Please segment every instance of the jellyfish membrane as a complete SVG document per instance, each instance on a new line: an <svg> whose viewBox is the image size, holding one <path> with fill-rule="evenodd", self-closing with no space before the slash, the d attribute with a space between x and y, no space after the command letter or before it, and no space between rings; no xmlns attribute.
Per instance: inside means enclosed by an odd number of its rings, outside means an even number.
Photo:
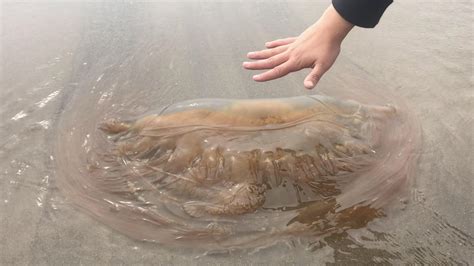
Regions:
<svg viewBox="0 0 474 266"><path fill-rule="evenodd" d="M404 109L394 105L371 105L319 95L275 99L234 100L224 99L199 99L172 104L137 119L108 119L100 123L94 138L89 138L84 162L71 156L58 156L58 169L72 169L64 166L72 164L81 173L61 172L60 187L75 204L104 223L133 238L179 247L196 246L206 250L257 248L296 238L308 239L337 231L362 227L375 218L383 215L383 209L408 183L415 164L420 132L417 123ZM75 144L66 138L58 148L63 151Z"/></svg>

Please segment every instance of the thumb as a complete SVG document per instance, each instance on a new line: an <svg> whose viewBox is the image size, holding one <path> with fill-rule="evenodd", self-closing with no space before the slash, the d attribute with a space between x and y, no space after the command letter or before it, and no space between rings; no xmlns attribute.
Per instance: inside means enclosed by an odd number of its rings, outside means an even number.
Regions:
<svg viewBox="0 0 474 266"><path fill-rule="evenodd" d="M306 89L311 89L315 87L319 81L326 71L320 64L316 64L315 66L307 76L304 81L304 85Z"/></svg>

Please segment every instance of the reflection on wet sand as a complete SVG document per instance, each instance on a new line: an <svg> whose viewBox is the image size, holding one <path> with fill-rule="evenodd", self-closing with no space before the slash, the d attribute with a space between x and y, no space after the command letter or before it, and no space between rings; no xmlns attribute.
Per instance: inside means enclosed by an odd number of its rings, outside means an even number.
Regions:
<svg viewBox="0 0 474 266"><path fill-rule="evenodd" d="M85 160L68 156L58 156L58 166L62 173L61 188L77 205L103 222L134 238L162 243L173 246L198 246L207 251L265 247L280 241L303 239L313 241L320 236L363 227L375 218L384 215L384 207L407 186L417 157L419 146L419 127L404 110L390 105L365 105L357 102L316 95L279 99L239 100L208 99L182 102L168 106L156 114L148 115L136 120L123 121L112 119L99 124L100 130L88 135L81 145ZM58 151L66 153L77 148L70 145L76 142L71 134L61 140Z"/></svg>

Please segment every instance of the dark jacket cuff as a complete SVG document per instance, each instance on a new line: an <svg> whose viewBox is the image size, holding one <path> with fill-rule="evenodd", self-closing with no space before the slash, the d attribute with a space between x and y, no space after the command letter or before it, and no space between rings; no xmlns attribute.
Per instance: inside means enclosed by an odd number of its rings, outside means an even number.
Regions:
<svg viewBox="0 0 474 266"><path fill-rule="evenodd" d="M386 9L393 1L391 0L332 0L332 3L337 12L346 20L351 23L357 26L367 28L371 28L375 27L378 23L383 14Z"/></svg>

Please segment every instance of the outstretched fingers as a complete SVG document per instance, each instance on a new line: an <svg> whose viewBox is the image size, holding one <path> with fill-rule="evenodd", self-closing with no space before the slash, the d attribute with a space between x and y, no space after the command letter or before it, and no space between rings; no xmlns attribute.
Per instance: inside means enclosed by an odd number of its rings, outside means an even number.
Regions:
<svg viewBox="0 0 474 266"><path fill-rule="evenodd" d="M276 55L284 52L288 49L288 45L283 45L275 48L252 52L248 53L247 56L250 59L264 59L269 58Z"/></svg>
<svg viewBox="0 0 474 266"><path fill-rule="evenodd" d="M281 53L267 59L251 62L244 62L243 65L246 69L256 70L265 69L270 69L275 67L287 61L289 57L290 56L286 53Z"/></svg>
<svg viewBox="0 0 474 266"><path fill-rule="evenodd" d="M289 44L294 42L297 38L298 37L288 37L290 38L279 39L265 43L265 46L268 48L274 48L280 46Z"/></svg>
<svg viewBox="0 0 474 266"><path fill-rule="evenodd" d="M294 66L293 62L289 61L286 61L286 62L282 64L277 66L272 69L260 74L252 76L254 80L260 82L267 81L279 78L284 76L293 71Z"/></svg>

